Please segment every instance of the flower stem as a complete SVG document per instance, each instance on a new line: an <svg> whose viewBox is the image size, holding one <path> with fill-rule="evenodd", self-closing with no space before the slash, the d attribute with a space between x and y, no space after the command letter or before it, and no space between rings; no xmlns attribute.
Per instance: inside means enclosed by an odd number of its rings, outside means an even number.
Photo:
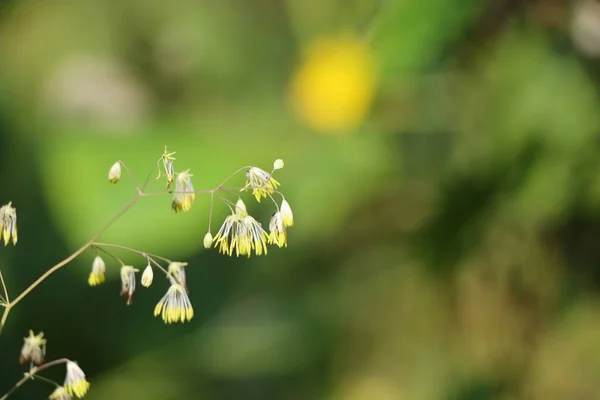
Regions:
<svg viewBox="0 0 600 400"><path fill-rule="evenodd" d="M46 363L38 367L34 367L28 372L4 395L0 399L1 400L5 400L20 387L25 384L28 380L33 379L36 373L53 366L69 362L71 360L64 358L54 360ZM49 381L51 380L44 379L43 380ZM56 382L50 381L54 384Z"/></svg>
<svg viewBox="0 0 600 400"><path fill-rule="evenodd" d="M116 214L89 240L77 250L69 256L48 270L15 298L15 299L10 302L7 309L14 307L18 303L36 287L51 275L62 267L70 262L82 253L95 242L96 239L101 235L132 207L140 198L141 194L138 193L125 207Z"/></svg>

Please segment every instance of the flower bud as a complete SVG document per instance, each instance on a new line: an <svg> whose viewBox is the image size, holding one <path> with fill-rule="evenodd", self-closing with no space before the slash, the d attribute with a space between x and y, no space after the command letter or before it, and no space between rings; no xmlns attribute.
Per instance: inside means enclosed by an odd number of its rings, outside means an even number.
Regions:
<svg viewBox="0 0 600 400"><path fill-rule="evenodd" d="M141 278L141 282L144 287L148 287L152 285L153 279L154 273L153 275L153 270L150 264L148 264L143 273Z"/></svg>
<svg viewBox="0 0 600 400"><path fill-rule="evenodd" d="M284 199L282 202L280 210L284 226L289 227L293 225L293 214L290 206L288 202Z"/></svg>
<svg viewBox="0 0 600 400"><path fill-rule="evenodd" d="M211 247L213 241L213 237L211 233L209 232L208 231L204 237L203 242L204 247L208 249Z"/></svg>
<svg viewBox="0 0 600 400"><path fill-rule="evenodd" d="M120 162L116 162L109 170L108 179L111 183L116 183L120 180L121 176L121 167Z"/></svg>
<svg viewBox="0 0 600 400"><path fill-rule="evenodd" d="M241 217L243 217L247 216L247 210L245 204L241 198L236 202L235 210L235 214Z"/></svg>
<svg viewBox="0 0 600 400"><path fill-rule="evenodd" d="M274 161L273 168L276 170L282 169L284 166L284 161L282 159L278 159Z"/></svg>

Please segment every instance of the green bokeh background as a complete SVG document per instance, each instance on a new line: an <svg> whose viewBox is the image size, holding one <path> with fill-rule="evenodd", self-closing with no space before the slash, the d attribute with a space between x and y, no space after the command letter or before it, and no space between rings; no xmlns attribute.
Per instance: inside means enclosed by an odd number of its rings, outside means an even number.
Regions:
<svg viewBox="0 0 600 400"><path fill-rule="evenodd" d="M165 145L177 152L177 169L191 169L196 189L210 189L237 168L250 164L269 170L275 158L282 158L287 166L276 175L295 213L287 249L270 248L268 257L230 258L201 247L207 229L209 196L198 195L191 213L173 214L168 196L146 197L102 236L102 240L188 262L188 284L196 316L190 324L166 326L151 313L167 287L158 274L151 289L139 287L129 308L119 296L118 266L111 262L106 284L92 289L85 284L94 253L88 251L46 281L13 310L0 340L0 395L26 372L18 363L20 346L29 329L46 332L49 358L69 357L80 362L93 386L85 399L435 400L600 399L600 114L598 61L576 41L574 17L590 1L360 0L161 1L9 0L0 3L0 204L12 201L19 214L19 245L0 249L0 267L14 295L50 267L78 248L136 193L126 176L115 186L105 180L110 165L122 158L141 182L150 173ZM306 46L317 37L352 31L372 47L378 69L377 96L367 118L353 130L334 135L312 130L294 117L285 98L288 85ZM42 399L53 389L38 381L28 383L10 398ZM246 196L249 211L265 224L273 209ZM213 232L229 210L216 202ZM142 269L145 261L120 251L117 255ZM65 373L61 368L47 370L47 376L61 382Z"/></svg>

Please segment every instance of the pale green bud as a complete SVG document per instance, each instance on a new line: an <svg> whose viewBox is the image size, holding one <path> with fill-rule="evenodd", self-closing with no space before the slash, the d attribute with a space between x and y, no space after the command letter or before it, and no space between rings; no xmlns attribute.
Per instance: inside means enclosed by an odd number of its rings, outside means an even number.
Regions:
<svg viewBox="0 0 600 400"><path fill-rule="evenodd" d="M204 237L203 242L204 247L208 249L211 247L213 241L213 237L211 233L209 232L208 231Z"/></svg>

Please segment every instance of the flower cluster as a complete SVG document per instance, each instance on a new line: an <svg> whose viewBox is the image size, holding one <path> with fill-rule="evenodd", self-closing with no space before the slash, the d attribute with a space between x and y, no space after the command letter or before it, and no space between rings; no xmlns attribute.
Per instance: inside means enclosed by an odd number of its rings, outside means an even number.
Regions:
<svg viewBox="0 0 600 400"><path fill-rule="evenodd" d="M191 320L194 314L192 306L188 296L188 292L186 284L186 275L185 268L188 264L184 262L172 261L168 260L168 265L165 270L155 258L165 259L161 257L149 255L132 249L123 248L139 254L146 258L148 263L143 272L140 280L142 285L147 288L151 286L154 280L154 271L151 265L153 263L164 272L170 286L163 298L157 304L154 311L154 316L161 316L165 323L182 322L187 322ZM121 291L121 295L125 297L127 305L131 305L136 288L137 279L136 275L140 270L130 265L126 265L122 263L120 269ZM88 282L90 286L96 286L104 281L104 273L106 265L101 256L97 255L94 259ZM94 246L110 254L104 247L116 247L113 245L96 243ZM98 278L100 268L102 272L102 279ZM116 256L115 258L121 262ZM122 246L116 246L122 248Z"/></svg>
<svg viewBox="0 0 600 400"><path fill-rule="evenodd" d="M211 238L214 247L219 249L220 253L231 256L235 254L237 256L244 255L250 257L253 253L258 256L267 254L267 244L273 244L282 247L287 247L287 228L293 226L293 215L290 205L282 195L281 205L277 204L273 198L273 194L278 193L278 188L280 184L272 175L274 171L284 167L284 162L279 159L274 162L273 171L270 173L257 167L250 167L246 173L246 182L242 191L251 190L253 195L258 202L267 197L271 198L277 209L274 213L269 224L269 232L267 232L257 220L249 215L245 204L242 199L238 199L234 206L230 206L231 214L226 217L224 223L213 239L210 231L205 238L205 247L207 247L207 238Z"/></svg>
<svg viewBox="0 0 600 400"><path fill-rule="evenodd" d="M172 195L171 208L176 213L187 213L192 209L197 193L210 194L211 198L207 232L202 239L202 244L206 249L217 248L220 253L232 256L266 255L269 244L287 248L288 233L287 229L293 226L294 220L291 206L280 191L281 183L273 177L274 172L285 167L282 159L276 159L270 172L255 166L247 166L237 170L213 189L196 190L192 182L193 174L188 169L177 172L175 165L175 152L168 151L166 147L157 161L158 179L165 176L166 182L164 192L147 192L148 179L141 188L127 165L121 160L114 163L108 171L108 182L115 184L121 181L123 170L131 178L137 192L136 197L78 251L50 269L10 302L4 279L0 270L0 282L4 293L0 300L0 304L4 309L0 324L2 329L9 311L48 276L73 259L86 248L95 248L98 252L92 262L88 285L94 287L105 283L107 264L99 251L118 260L121 285L120 294L125 297L127 305L131 305L136 289L139 269L122 261L108 250L117 249L137 254L145 259L146 265L140 278L141 285L147 289L153 284L155 268L165 275L169 287L154 308L154 317L160 317L166 324L190 322L195 314L189 295L186 273L188 263L176 261L120 245L97 242L99 236L141 198L153 195ZM70 400L74 397L81 398L87 393L90 385L84 373L75 361L60 359L44 363L46 352L46 340L43 333L35 334L31 330L23 343L19 359L22 364L30 363L30 370L15 388L19 386L30 378L51 381L36 374L44 369L61 364L66 364L66 376L62 385L55 383L56 387L50 398L56 400ZM0 239L7 246L9 242L17 244L17 214L10 202L0 208ZM249 213L246 204L240 196L249 191L259 204L264 198L272 201L275 209L269 222L267 231L260 222ZM211 233L214 198L222 200L231 211L216 234ZM225 184L243 170L246 181L238 187L226 188Z"/></svg>
<svg viewBox="0 0 600 400"><path fill-rule="evenodd" d="M56 388L49 397L51 400L70 400L74 397L83 398L89 389L90 385L86 378L86 375L76 362L64 358L48 362L43 364L46 351L46 339L43 339L44 334L40 333L36 335L30 329L29 336L24 338L24 344L21 350L20 359L20 363L31 362L31 366L29 372L25 375L33 379L36 378L54 384ZM43 370L61 364L66 364L66 374L63 384L61 385L47 378L39 376L38 373Z"/></svg>

